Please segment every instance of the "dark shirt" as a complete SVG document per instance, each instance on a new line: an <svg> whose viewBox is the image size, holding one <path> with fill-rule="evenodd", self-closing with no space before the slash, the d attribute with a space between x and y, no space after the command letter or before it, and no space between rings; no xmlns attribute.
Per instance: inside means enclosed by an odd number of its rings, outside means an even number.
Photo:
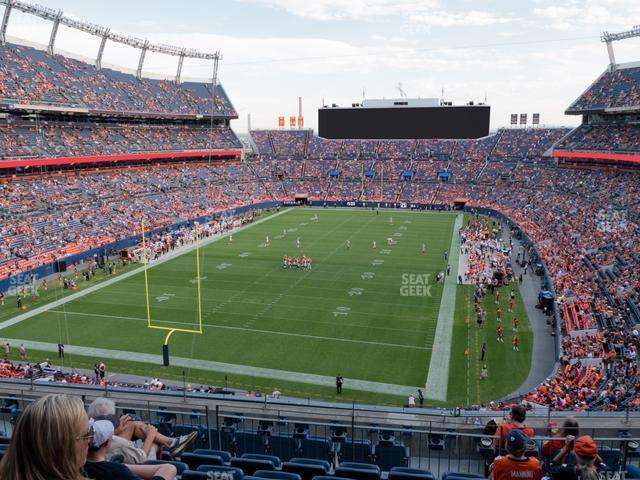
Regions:
<svg viewBox="0 0 640 480"><path fill-rule="evenodd" d="M125 465L118 463L106 461L100 462L87 462L84 467L87 475L90 479L97 480L139 480L141 479L130 471Z"/></svg>

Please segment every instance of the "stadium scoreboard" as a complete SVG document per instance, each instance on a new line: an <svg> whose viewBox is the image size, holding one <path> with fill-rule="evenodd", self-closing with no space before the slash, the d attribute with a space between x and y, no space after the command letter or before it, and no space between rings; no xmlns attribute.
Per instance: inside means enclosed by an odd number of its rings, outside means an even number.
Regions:
<svg viewBox="0 0 640 480"><path fill-rule="evenodd" d="M395 100L365 100L363 104L354 104L350 107L326 106L319 109L318 118L319 136L329 139L468 139L483 137L489 135L490 106L481 104L460 106L444 105L437 99L399 99Z"/></svg>

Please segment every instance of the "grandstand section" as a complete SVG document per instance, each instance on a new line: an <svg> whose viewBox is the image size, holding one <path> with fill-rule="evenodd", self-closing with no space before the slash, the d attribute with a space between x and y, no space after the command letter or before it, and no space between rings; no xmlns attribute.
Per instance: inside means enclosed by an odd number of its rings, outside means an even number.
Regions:
<svg viewBox="0 0 640 480"><path fill-rule="evenodd" d="M637 169L640 164L638 126L638 113L640 109L640 66L636 64L613 64L566 110L567 114L584 116L582 124L554 146L553 156L558 158L563 164L581 166L626 168Z"/></svg>

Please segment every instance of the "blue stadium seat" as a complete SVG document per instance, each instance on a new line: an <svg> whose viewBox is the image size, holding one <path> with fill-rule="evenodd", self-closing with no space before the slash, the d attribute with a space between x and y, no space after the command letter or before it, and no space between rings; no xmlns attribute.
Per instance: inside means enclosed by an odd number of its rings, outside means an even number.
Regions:
<svg viewBox="0 0 640 480"><path fill-rule="evenodd" d="M239 468L227 466L205 465L200 465L197 469L198 472L223 472L233 476L233 480L244 480L244 475L243 470Z"/></svg>
<svg viewBox="0 0 640 480"><path fill-rule="evenodd" d="M455 472L446 472L442 474L442 480L459 480L480 479L484 479L484 475L475 474L460 472L461 473Z"/></svg>
<svg viewBox="0 0 640 480"><path fill-rule="evenodd" d="M259 470L254 472L253 476L260 478L278 480L301 480L300 475L293 473L278 471Z"/></svg>
<svg viewBox="0 0 640 480"><path fill-rule="evenodd" d="M272 434L268 439L268 451L269 453L278 457L283 460L289 459L296 454L296 440L285 434Z"/></svg>
<svg viewBox="0 0 640 480"><path fill-rule="evenodd" d="M191 469L197 469L198 466L203 465L214 465L223 466L225 463L222 457L215 455L209 455L201 454L190 452L186 452L181 455L180 460L185 463L188 464Z"/></svg>
<svg viewBox="0 0 640 480"><path fill-rule="evenodd" d="M247 458L236 458L231 459L230 465L237 468L242 469L243 472L248 475L253 475L254 472L260 470L275 470L275 466L271 461L267 460L263 460Z"/></svg>
<svg viewBox="0 0 640 480"><path fill-rule="evenodd" d="M231 455L229 452L221 450L207 449L197 449L192 452L196 454L218 456L222 458L224 462L224 463L228 463L231 459Z"/></svg>
<svg viewBox="0 0 640 480"><path fill-rule="evenodd" d="M431 472L427 470L416 469L405 467L392 467L388 475L388 480L435 480L435 476Z"/></svg>
<svg viewBox="0 0 640 480"><path fill-rule="evenodd" d="M335 444L338 448L337 452L340 462L349 461L347 462L367 463L371 461L372 451L372 446L370 440L347 440L346 443Z"/></svg>
<svg viewBox="0 0 640 480"><path fill-rule="evenodd" d="M295 461L299 459L294 458L289 462L284 462L282 466L282 471L298 474L304 480L311 480L316 476L327 475L330 471L330 466L328 462L319 460L314 460L317 462L323 462L322 464L318 463L310 463ZM304 458L299 460L305 460Z"/></svg>
<svg viewBox="0 0 640 480"><path fill-rule="evenodd" d="M404 467L408 466L409 453L409 449L399 442L395 442L391 444L380 444L375 447L373 453L374 463L380 467L384 471L388 471L393 467Z"/></svg>
<svg viewBox="0 0 640 480"><path fill-rule="evenodd" d="M245 453L240 457L244 459L248 459L268 461L272 463L275 469L279 469L281 466L281 461L279 457L272 455L261 454Z"/></svg>
<svg viewBox="0 0 640 480"><path fill-rule="evenodd" d="M331 446L330 442L325 437L314 437L316 436L297 441L299 442L296 448L296 455L314 459L327 460L330 458L329 454Z"/></svg>
<svg viewBox="0 0 640 480"><path fill-rule="evenodd" d="M356 462L343 462L335 469L334 476L344 478L348 478L356 480L380 480L381 476L380 468L376 465L355 463Z"/></svg>

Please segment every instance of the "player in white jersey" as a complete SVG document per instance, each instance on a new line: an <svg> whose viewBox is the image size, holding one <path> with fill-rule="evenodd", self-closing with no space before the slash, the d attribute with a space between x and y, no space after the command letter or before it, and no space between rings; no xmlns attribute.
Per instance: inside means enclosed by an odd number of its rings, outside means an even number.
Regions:
<svg viewBox="0 0 640 480"><path fill-rule="evenodd" d="M393 225L393 219L391 216L389 220L390 225Z"/></svg>
<svg viewBox="0 0 640 480"><path fill-rule="evenodd" d="M233 235L230 235L229 238L229 243L233 243Z"/></svg>
<svg viewBox="0 0 640 480"><path fill-rule="evenodd" d="M266 246L269 246L270 244L269 236L267 234L265 241Z"/></svg>
<svg viewBox="0 0 640 480"><path fill-rule="evenodd" d="M301 238L297 237L296 244L297 244L297 248L300 248L300 239Z"/></svg>
<svg viewBox="0 0 640 480"><path fill-rule="evenodd" d="M426 253L426 244L424 243L422 243L422 246L421 253L424 254Z"/></svg>
<svg viewBox="0 0 640 480"><path fill-rule="evenodd" d="M350 240L347 240L346 242L346 246L347 250L350 250L351 245Z"/></svg>
<svg viewBox="0 0 640 480"><path fill-rule="evenodd" d="M372 248L374 251L377 247L377 244L375 240L373 240L372 243Z"/></svg>

